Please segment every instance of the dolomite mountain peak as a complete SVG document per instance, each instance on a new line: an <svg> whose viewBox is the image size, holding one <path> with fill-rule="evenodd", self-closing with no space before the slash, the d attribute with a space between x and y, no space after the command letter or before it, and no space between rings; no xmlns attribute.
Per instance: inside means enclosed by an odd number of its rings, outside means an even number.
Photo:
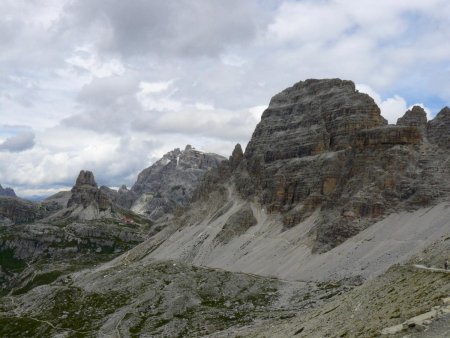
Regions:
<svg viewBox="0 0 450 338"><path fill-rule="evenodd" d="M199 191L202 196L215 189L212 183L232 181L242 198L258 201L269 213L280 213L286 228L294 227L314 215L317 219L308 234L314 252L324 252L338 245L392 212L414 209L438 202L450 195L450 169L444 164L449 155L444 153L450 143L450 109L446 107L432 120L427 122L426 114L422 107L416 106L406 112L396 125L389 125L381 115L379 108L370 96L357 91L352 81L336 79L310 79L299 82L277 94L271 99L244 152L242 161L237 170L233 159L239 151L235 150L227 163L229 170L220 169L212 173L216 178L207 177Z"/></svg>
<svg viewBox="0 0 450 338"><path fill-rule="evenodd" d="M194 191L204 174L211 169L217 167L219 163L225 159L221 156L213 153L206 153L198 150L189 144L182 150L176 148L163 155L161 159L139 173L137 180L128 192L126 202L119 204L130 209L139 214L147 216L151 220L156 221L162 217L166 218L171 216L178 208L186 206L190 200Z"/></svg>

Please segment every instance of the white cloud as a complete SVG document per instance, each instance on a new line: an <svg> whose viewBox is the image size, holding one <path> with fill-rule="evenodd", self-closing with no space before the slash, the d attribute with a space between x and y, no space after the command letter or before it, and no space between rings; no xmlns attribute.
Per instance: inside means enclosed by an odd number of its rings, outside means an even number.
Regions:
<svg viewBox="0 0 450 338"><path fill-rule="evenodd" d="M210 104L198 102L196 103L195 104L195 108L199 110L213 111L214 110L214 106Z"/></svg>
<svg viewBox="0 0 450 338"><path fill-rule="evenodd" d="M248 109L249 111L255 119L255 120L259 122L261 120L261 116L263 112L267 109L268 106L266 105L257 105L259 106L255 106Z"/></svg>
<svg viewBox="0 0 450 338"><path fill-rule="evenodd" d="M374 89L367 85L363 84L356 84L356 89L362 93L365 93L372 97L377 105L379 106L382 116L387 119L389 124L396 124L398 118L403 116L407 109L407 104L404 98L398 95L384 99L382 99L380 95Z"/></svg>
<svg viewBox="0 0 450 338"><path fill-rule="evenodd" d="M28 128L10 128L16 130L11 136L7 137L3 140L0 139L0 151L17 152L22 152L29 149L33 148L35 141L35 134Z"/></svg>
<svg viewBox="0 0 450 338"><path fill-rule="evenodd" d="M95 76L101 78L109 77L115 75L121 75L126 71L123 65L117 58L112 58L105 60L100 56L98 54L92 46L86 46L82 47L77 47L73 56L70 57L65 60L69 65L83 69Z"/></svg>
<svg viewBox="0 0 450 338"><path fill-rule="evenodd" d="M403 98L398 95L395 95L392 97L382 101L380 105L381 114L387 119L390 124L395 124L397 121L397 119L403 116L407 109L407 104L404 98Z"/></svg>
<svg viewBox="0 0 450 338"><path fill-rule="evenodd" d="M157 82L151 83L142 81L139 85L140 91L136 95L137 100L141 105L144 110L169 111L179 111L182 107L182 103L172 98L173 94L178 90L174 88L169 92L166 91L172 86L173 80L165 82Z"/></svg>
<svg viewBox="0 0 450 338"><path fill-rule="evenodd" d="M170 80L171 81L151 82L153 83L143 81L139 83L140 93L140 94L144 94L159 93L168 90L171 85L172 85L174 81Z"/></svg>
<svg viewBox="0 0 450 338"><path fill-rule="evenodd" d="M329 41L338 37L347 29L351 28L352 22L344 15L340 15L342 11L339 5L335 2L316 2L308 1L296 2L286 1L279 7L278 12L272 24L268 28L269 39L279 43L289 43L293 41L297 43L302 43L314 41L320 41L324 42Z"/></svg>
<svg viewBox="0 0 450 338"><path fill-rule="evenodd" d="M236 55L230 54L222 54L220 58L223 64L230 66L236 67L240 67L244 65L247 61L240 57Z"/></svg>

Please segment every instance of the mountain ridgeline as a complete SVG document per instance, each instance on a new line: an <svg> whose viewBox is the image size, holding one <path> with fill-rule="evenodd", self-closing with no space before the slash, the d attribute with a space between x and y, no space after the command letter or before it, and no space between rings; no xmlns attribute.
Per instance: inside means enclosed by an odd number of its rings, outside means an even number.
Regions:
<svg viewBox="0 0 450 338"><path fill-rule="evenodd" d="M188 144L183 151L177 148L167 153L159 160L149 167L145 169L138 175L137 180L129 191L124 185L116 192L105 187L100 188L108 194L112 201L125 208L129 209L138 214L143 215L153 221L170 218L177 209L187 206L202 176L209 170L218 166L219 163L225 159L219 155L211 153L205 153L197 150Z"/></svg>
<svg viewBox="0 0 450 338"><path fill-rule="evenodd" d="M421 106L414 106L390 126L371 97L356 90L353 82L337 79L310 80L299 82L274 96L256 128L245 150L238 143L229 158L199 151L188 145L184 150L175 149L141 172L130 190L124 185L117 191L97 184L93 172L82 170L71 191L60 192L39 203L33 203L9 196L0 198L0 336L59 337L139 337L238 337L373 337L381 334L420 337L449 336L450 310L450 273L443 268L443 260L450 251L450 151L450 109L446 106L430 122Z"/></svg>
<svg viewBox="0 0 450 338"><path fill-rule="evenodd" d="M0 184L0 196L16 197L15 191L11 188L9 187L3 188Z"/></svg>

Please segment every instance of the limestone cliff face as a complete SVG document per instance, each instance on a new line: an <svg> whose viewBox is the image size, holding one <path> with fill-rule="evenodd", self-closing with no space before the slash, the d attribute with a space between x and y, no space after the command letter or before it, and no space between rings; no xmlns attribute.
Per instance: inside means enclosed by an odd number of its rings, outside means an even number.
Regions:
<svg viewBox="0 0 450 338"><path fill-rule="evenodd" d="M4 224L8 224L24 223L32 221L36 219L38 214L38 211L35 205L31 202L11 197L0 197L0 225Z"/></svg>
<svg viewBox="0 0 450 338"><path fill-rule="evenodd" d="M426 113L422 107L418 106L414 106L411 110L409 110L405 113L403 117L399 118L397 121L397 125L410 126L418 127L421 131L422 132L426 132L427 124L427 120Z"/></svg>
<svg viewBox="0 0 450 338"><path fill-rule="evenodd" d="M427 129L427 137L430 142L431 143L435 144L444 149L450 149L450 136L449 132L450 128L450 107L445 107L438 113L434 119L428 122Z"/></svg>
<svg viewBox="0 0 450 338"><path fill-rule="evenodd" d="M441 152L450 144L450 108L443 109L434 120L427 123L425 113L421 107L415 107L399 120L397 125L388 125L372 98L355 90L354 82L335 79L302 81L274 96L255 130L241 160L238 150L213 173L207 176L198 192L198 197L205 196L217 184L233 181L242 197L257 201L271 213L280 213L286 228L294 227L317 211L319 216L310 234L313 251L322 252L332 248L393 211L411 209L430 204L449 194L450 173L444 161L450 156ZM237 166L234 160L235 154L239 160Z"/></svg>
<svg viewBox="0 0 450 338"><path fill-rule="evenodd" d="M353 82L333 79L331 80L308 80L304 82L300 82L273 97L267 110L263 113L261 121L256 128L245 152L245 156L248 160L259 156L266 162L316 155L326 152L342 150L351 146L352 138L358 131L386 125L386 120L380 115L380 111L376 104L368 95L359 93L355 89Z"/></svg>
<svg viewBox="0 0 450 338"><path fill-rule="evenodd" d="M151 220L157 220L174 212L176 208L187 204L191 197L200 180L207 171L216 167L224 158L215 154L201 152L188 145L184 150L176 149L166 154L158 161L148 168L145 169L139 174L136 182L127 194L124 188L119 191L119 196L122 192L121 202L124 207L131 202L131 210L139 214L148 216Z"/></svg>
<svg viewBox="0 0 450 338"><path fill-rule="evenodd" d="M111 216L111 213L115 211L115 207L105 190L99 189L92 172L81 170L75 184L71 190L71 196L67 204L67 208L71 210L70 215L72 217L84 219L96 219L105 216Z"/></svg>

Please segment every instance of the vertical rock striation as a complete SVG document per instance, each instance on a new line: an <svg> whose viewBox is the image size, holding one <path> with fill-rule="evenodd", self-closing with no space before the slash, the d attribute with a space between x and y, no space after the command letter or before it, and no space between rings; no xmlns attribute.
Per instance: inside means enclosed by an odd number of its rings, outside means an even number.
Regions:
<svg viewBox="0 0 450 338"><path fill-rule="evenodd" d="M428 122L427 127L427 137L430 143L437 145L444 149L450 149L450 136L449 132L450 128L450 107L445 107L438 113L434 119Z"/></svg>
<svg viewBox="0 0 450 338"><path fill-rule="evenodd" d="M425 110L421 107L419 106L415 106L410 110L409 110L405 113L403 117L402 117L397 120L397 125L402 126L410 126L417 127L424 133L426 132L427 124L427 118Z"/></svg>
<svg viewBox="0 0 450 338"><path fill-rule="evenodd" d="M139 174L136 182L129 191L122 189L119 192L118 203L124 207L131 206L131 210L141 215L145 215L152 220L157 220L163 217L168 217L179 207L185 206L191 198L200 180L207 171L218 166L218 164L225 159L219 155L199 151L188 144L183 151L177 148L169 152L151 166L145 169Z"/></svg>
<svg viewBox="0 0 450 338"><path fill-rule="evenodd" d="M241 196L256 201L266 207L269 212L281 214L285 227L294 227L317 211L315 225L310 233L313 250L318 253L329 250L391 212L424 206L450 194L450 169L444 164L450 154L439 155L450 143L450 108L445 108L431 121L427 123L425 111L421 107L415 106L399 119L397 125L388 125L372 98L357 91L353 82L336 79L302 81L274 96L256 128L242 158L238 157L239 149L235 150L230 160L206 177L198 191L204 196L214 188L212 183L221 184L229 181L234 183ZM237 166L235 158L240 158Z"/></svg>
<svg viewBox="0 0 450 338"><path fill-rule="evenodd" d="M95 219L101 217L100 213L105 212L109 213L115 208L107 193L103 189L99 189L95 180L93 173L90 171L81 170L75 184L71 190L71 196L67 204L67 208L73 209L72 216L84 219Z"/></svg>

